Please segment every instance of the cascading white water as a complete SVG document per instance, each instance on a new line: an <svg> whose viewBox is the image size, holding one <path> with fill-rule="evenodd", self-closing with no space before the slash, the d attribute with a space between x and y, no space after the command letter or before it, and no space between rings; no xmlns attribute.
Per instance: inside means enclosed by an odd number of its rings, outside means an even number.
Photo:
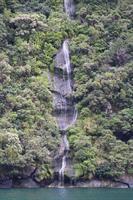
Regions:
<svg viewBox="0 0 133 200"><path fill-rule="evenodd" d="M62 165L60 170L59 171L59 176L60 174L59 179L61 183L64 182L64 172L66 165L66 155L64 155L62 159Z"/></svg>
<svg viewBox="0 0 133 200"><path fill-rule="evenodd" d="M74 14L75 12L74 1L72 0L64 0L64 6L66 14L71 18Z"/></svg>
<svg viewBox="0 0 133 200"><path fill-rule="evenodd" d="M77 114L74 103L72 99L72 88L71 71L72 73L70 59L69 47L69 43L68 39L65 39L60 50L57 54L55 58L55 67L53 81L53 88L54 92L53 95L54 113L55 119L56 117L57 126L61 132L62 137L61 141L59 154L61 157L61 166L59 170L59 178L60 182L64 183L64 174L67 163L67 156L69 149L69 143L67 137L67 131L66 131L71 125L75 123L77 115ZM65 11L69 18L71 18L74 14L74 7L73 0L64 0L64 5Z"/></svg>
<svg viewBox="0 0 133 200"><path fill-rule="evenodd" d="M69 53L68 40L65 40L63 44L63 48L62 46L64 55L65 66L67 78L67 82L66 86L68 87L67 90L67 92L68 90L71 95L72 91L71 82L70 72L71 74L71 69L70 58Z"/></svg>
<svg viewBox="0 0 133 200"><path fill-rule="evenodd" d="M59 171L59 177L60 183L64 183L64 173L66 166L67 162L66 159L67 152L69 151L69 143L67 137L67 135L65 134L62 135L62 140L61 144L62 148L61 146L62 150L61 151L63 150L63 155L62 160L61 167Z"/></svg>
<svg viewBox="0 0 133 200"><path fill-rule="evenodd" d="M54 84L54 90L59 92L58 93L54 95L54 104L56 109L57 105L59 106L58 108L59 114L56 115L56 119L58 128L62 131L62 139L60 151L63 152L62 162L61 167L59 171L59 178L60 182L64 183L64 174L67 163L66 159L67 155L67 153L69 150L69 143L67 137L67 132L64 130L66 130L75 122L76 118L76 110L73 102L70 98L70 96L72 93L71 74L71 68L69 52L68 44L68 40L65 40L63 43L61 50L57 55L56 58L56 68L58 68L59 64L63 56L62 67L62 76L61 78L57 76L54 80L56 81ZM61 58L60 56L61 54Z"/></svg>
<svg viewBox="0 0 133 200"><path fill-rule="evenodd" d="M67 72L68 78L69 80L69 75L71 72L71 67L70 60L69 51L68 44L68 40L65 40L63 44L63 50L65 62L65 67Z"/></svg>
<svg viewBox="0 0 133 200"><path fill-rule="evenodd" d="M65 40L63 43L62 47L58 54L56 55L55 62L55 71L53 81L53 88L55 92L53 95L53 100L55 113L55 117L57 122L57 125L60 130L67 130L71 125L75 123L76 117L77 116L76 113L75 107L73 101L71 100L72 90L71 71L71 66L70 61L68 44L68 40ZM59 73L60 75L59 69L61 69L62 70L61 75L60 77Z"/></svg>

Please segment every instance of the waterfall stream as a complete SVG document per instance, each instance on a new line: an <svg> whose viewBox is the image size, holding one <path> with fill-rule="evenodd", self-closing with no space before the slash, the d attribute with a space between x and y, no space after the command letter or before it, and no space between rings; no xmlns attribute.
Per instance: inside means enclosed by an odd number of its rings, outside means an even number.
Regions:
<svg viewBox="0 0 133 200"><path fill-rule="evenodd" d="M70 18L74 15L75 11L74 2L73 0L64 0L64 8L66 13L69 17Z"/></svg>
<svg viewBox="0 0 133 200"><path fill-rule="evenodd" d="M57 127L58 127L61 133L61 142L60 147L59 154L61 157L61 166L59 170L59 179L61 183L64 183L64 175L65 169L67 165L67 157L69 150L69 143L67 137L67 129L74 124L76 120L77 114L73 100L72 95L72 85L71 72L72 74L70 59L69 44L69 40L65 39L63 43L61 48L57 54L54 61L54 66L53 89L54 90L53 94L54 114L53 114L55 118L57 123ZM69 18L73 17L74 11L74 7L73 0L64 0L64 7L65 11Z"/></svg>

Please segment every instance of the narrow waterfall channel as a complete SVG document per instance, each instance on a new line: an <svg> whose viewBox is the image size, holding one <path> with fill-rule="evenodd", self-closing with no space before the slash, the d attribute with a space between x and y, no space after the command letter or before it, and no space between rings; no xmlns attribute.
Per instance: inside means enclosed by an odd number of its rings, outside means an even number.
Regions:
<svg viewBox="0 0 133 200"><path fill-rule="evenodd" d="M63 43L61 48L55 57L54 66L53 89L54 89L53 96L54 112L53 112L57 123L57 127L58 127L61 133L61 142L60 146L59 155L61 158L61 165L59 168L59 180L61 184L64 184L64 175L65 169L67 165L67 155L70 149L69 148L69 143L67 137L67 130L70 126L74 124L76 120L77 114L73 100L72 95L72 81L71 77L72 73L70 59L69 44L69 40L65 39ZM65 11L69 18L73 17L74 13L74 7L73 0L64 0L64 7Z"/></svg>
<svg viewBox="0 0 133 200"><path fill-rule="evenodd" d="M69 18L73 17L73 16L75 12L74 0L64 0L64 7L65 11Z"/></svg>

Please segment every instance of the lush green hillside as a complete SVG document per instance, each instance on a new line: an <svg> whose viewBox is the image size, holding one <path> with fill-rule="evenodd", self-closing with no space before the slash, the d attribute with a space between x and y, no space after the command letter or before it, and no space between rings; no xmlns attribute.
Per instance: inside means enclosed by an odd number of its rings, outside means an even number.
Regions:
<svg viewBox="0 0 133 200"><path fill-rule="evenodd" d="M77 176L82 175L85 177L91 177L93 174L100 178L111 178L126 173L133 173L133 159L133 109L133 25L132 21L133 13L133 5L131 1L118 1L120 0L108 1L87 0L85 1L76 1L77 13L76 11L77 24L75 34L71 41L71 58L74 68L75 92L75 97L78 109L78 116L77 125L69 131L70 135L71 150L72 157L74 161Z"/></svg>
<svg viewBox="0 0 133 200"><path fill-rule="evenodd" d="M81 0L75 0L76 11L74 20L69 20L64 13L62 0L0 0L0 89L0 177L23 177L25 169L29 168L37 181L49 178L53 176L52 163L53 159L58 149L60 135L56 127L54 119L52 116L52 95L50 86L48 82L48 70L53 73L53 60L65 37L70 39L71 59L73 68L74 90L74 97L77 107L78 113L78 117L76 125L69 129L70 155L75 170L76 178L82 177L88 179L94 176L101 178L114 178L126 173L133 174L133 20L133 4L132 0Z"/></svg>

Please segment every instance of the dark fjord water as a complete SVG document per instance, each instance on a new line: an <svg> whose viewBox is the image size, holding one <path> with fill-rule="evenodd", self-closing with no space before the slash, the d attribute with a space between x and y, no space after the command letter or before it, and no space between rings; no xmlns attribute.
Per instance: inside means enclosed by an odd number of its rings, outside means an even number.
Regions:
<svg viewBox="0 0 133 200"><path fill-rule="evenodd" d="M73 188L71 189L1 189L0 192L0 200L133 200L133 190L131 189L93 189L77 188Z"/></svg>

